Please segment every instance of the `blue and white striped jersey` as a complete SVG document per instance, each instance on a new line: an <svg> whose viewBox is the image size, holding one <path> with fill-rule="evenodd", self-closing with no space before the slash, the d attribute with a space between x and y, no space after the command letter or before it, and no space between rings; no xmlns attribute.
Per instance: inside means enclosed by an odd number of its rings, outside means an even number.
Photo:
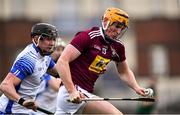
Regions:
<svg viewBox="0 0 180 115"><path fill-rule="evenodd" d="M39 52L39 49L32 43L33 44L29 44L17 57L10 71L12 73L20 79L21 79L21 83L16 87L16 90L19 95L25 99L35 99L37 92L37 91L42 80L44 79L43 76L46 72L48 68L53 68L55 64L55 63L51 57L49 56L51 55L45 56L41 56ZM0 111L6 113L27 113L28 111L26 108L10 100L3 94L0 98Z"/></svg>
<svg viewBox="0 0 180 115"><path fill-rule="evenodd" d="M52 78L53 77L48 74L45 74L47 75L43 75L45 76L44 79L40 85L39 89L38 90L38 95L36 97L36 102L38 105L39 106L53 113L55 113L56 108L57 96L57 91L56 91L50 87L48 83ZM44 113L37 111L36 115L45 115Z"/></svg>

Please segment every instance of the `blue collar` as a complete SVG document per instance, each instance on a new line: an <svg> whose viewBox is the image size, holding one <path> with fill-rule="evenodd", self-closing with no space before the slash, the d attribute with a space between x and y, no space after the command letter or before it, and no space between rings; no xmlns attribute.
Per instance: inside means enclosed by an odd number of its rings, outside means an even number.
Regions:
<svg viewBox="0 0 180 115"><path fill-rule="evenodd" d="M35 49L37 53L41 51L40 50L34 43L32 43L33 45L34 50Z"/></svg>
<svg viewBox="0 0 180 115"><path fill-rule="evenodd" d="M35 49L38 54L39 52L41 56L50 55L51 55L51 53L47 54L43 54L43 53L39 47L38 47L33 43L32 42L33 46L34 50Z"/></svg>

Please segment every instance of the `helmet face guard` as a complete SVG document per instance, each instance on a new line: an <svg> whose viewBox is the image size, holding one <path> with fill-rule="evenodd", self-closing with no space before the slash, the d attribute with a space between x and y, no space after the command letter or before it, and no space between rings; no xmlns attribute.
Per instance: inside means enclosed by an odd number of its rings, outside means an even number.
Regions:
<svg viewBox="0 0 180 115"><path fill-rule="evenodd" d="M111 40L120 41L121 38L127 30L128 28L129 27L124 27L126 28L122 29L121 33L114 39Z"/></svg>
<svg viewBox="0 0 180 115"><path fill-rule="evenodd" d="M120 34L119 34L117 38L116 38L112 40L119 41L120 39L124 34L128 28L129 18L128 14L122 10L119 10L121 9L110 7L112 8L109 8L106 10L102 19L102 26L104 31L110 26L114 24L114 23L118 23L117 26L117 28L122 28L122 30ZM110 37L109 39L111 39Z"/></svg>

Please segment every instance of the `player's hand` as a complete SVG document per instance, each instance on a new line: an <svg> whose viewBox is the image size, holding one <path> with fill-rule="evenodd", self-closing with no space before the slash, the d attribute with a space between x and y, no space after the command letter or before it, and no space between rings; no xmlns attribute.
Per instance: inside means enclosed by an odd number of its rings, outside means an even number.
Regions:
<svg viewBox="0 0 180 115"><path fill-rule="evenodd" d="M22 98L20 98L17 103L29 109L31 109L35 111L37 111L37 106L34 100L32 99L28 99L26 100Z"/></svg>
<svg viewBox="0 0 180 115"><path fill-rule="evenodd" d="M135 89L135 90L137 94L143 96L144 98L147 94L146 95L145 90L147 89L139 87Z"/></svg>
<svg viewBox="0 0 180 115"><path fill-rule="evenodd" d="M146 98L147 97L151 97L149 98L153 97L154 92L153 89L149 88L145 89Z"/></svg>
<svg viewBox="0 0 180 115"><path fill-rule="evenodd" d="M23 102L23 106L29 109L31 109L35 111L37 111L37 106L34 100L30 99L28 99Z"/></svg>
<svg viewBox="0 0 180 115"><path fill-rule="evenodd" d="M73 92L69 94L69 101L73 103L77 103L77 104L82 102L82 100L80 99L84 98L83 94L76 90L74 91Z"/></svg>

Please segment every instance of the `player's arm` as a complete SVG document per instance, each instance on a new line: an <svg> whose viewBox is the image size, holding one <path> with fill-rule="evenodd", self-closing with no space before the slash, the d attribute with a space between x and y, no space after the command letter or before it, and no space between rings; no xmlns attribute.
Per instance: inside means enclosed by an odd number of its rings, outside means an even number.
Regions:
<svg viewBox="0 0 180 115"><path fill-rule="evenodd" d="M56 77L58 76L58 73L55 67L55 63L53 59L51 57L51 59L47 72L49 74Z"/></svg>
<svg viewBox="0 0 180 115"><path fill-rule="evenodd" d="M140 95L145 96L145 92L144 91L145 89L140 87L137 82L133 73L129 67L127 61L126 60L118 63L117 64L117 68L119 75L119 76L121 79L122 80L129 86L136 91L136 93Z"/></svg>
<svg viewBox="0 0 180 115"><path fill-rule="evenodd" d="M20 96L16 90L16 88L18 88L22 80L29 75L31 75L33 73L33 69L35 65L33 59L34 58L26 58L29 56L26 56L22 57L15 62L12 67L10 71L3 81L0 87L0 88L5 95L10 99L29 109L33 109L35 112L37 108L34 100L30 99L25 99L22 97L20 97Z"/></svg>
<svg viewBox="0 0 180 115"><path fill-rule="evenodd" d="M58 77L58 72L57 72L55 67L52 68L47 70L47 73L51 75L56 77L57 75Z"/></svg>
<svg viewBox="0 0 180 115"><path fill-rule="evenodd" d="M36 105L34 101L35 100L28 99L30 100L26 100L20 97L21 96L17 93L15 88L20 84L21 80L13 74L9 72L5 78L0 85L0 89L9 99L14 101L25 107L29 109L33 109L35 112L37 108L36 109Z"/></svg>
<svg viewBox="0 0 180 115"><path fill-rule="evenodd" d="M90 38L88 34L89 33L84 32L80 32L76 34L76 35L70 43L70 44L66 46L66 47L63 51L57 63L56 68L60 77L61 77L63 83L67 90L69 94L70 101L76 103L80 103L82 98L84 97L82 93L78 92L73 83L71 75L69 63L71 62L80 56L83 51L88 48L88 47L90 43Z"/></svg>
<svg viewBox="0 0 180 115"><path fill-rule="evenodd" d="M58 92L61 82L61 79L60 78L56 78L52 76L50 77L52 78L48 81L48 85L54 90Z"/></svg>
<svg viewBox="0 0 180 115"><path fill-rule="evenodd" d="M13 74L12 73L8 73L7 75L0 85L0 90L10 99L14 101L18 102L18 101L20 98L19 94L17 93L15 87L20 84L21 80Z"/></svg>
<svg viewBox="0 0 180 115"><path fill-rule="evenodd" d="M81 103L81 98L85 97L84 96L83 94L78 91L77 90L74 85L72 79L70 70L69 63L75 59L81 54L73 45L69 44L69 46L68 44L61 55L61 56L58 60L57 65L56 63L56 68L58 72L61 77L63 83L67 90L69 94L69 98L71 102L76 103Z"/></svg>
<svg viewBox="0 0 180 115"><path fill-rule="evenodd" d="M62 53L61 56L58 60L56 65L56 69L61 77L62 81L69 93L71 93L75 91L76 90L73 83L71 76L70 70L69 63L75 59L81 54L75 47L70 44L69 45L68 44Z"/></svg>

